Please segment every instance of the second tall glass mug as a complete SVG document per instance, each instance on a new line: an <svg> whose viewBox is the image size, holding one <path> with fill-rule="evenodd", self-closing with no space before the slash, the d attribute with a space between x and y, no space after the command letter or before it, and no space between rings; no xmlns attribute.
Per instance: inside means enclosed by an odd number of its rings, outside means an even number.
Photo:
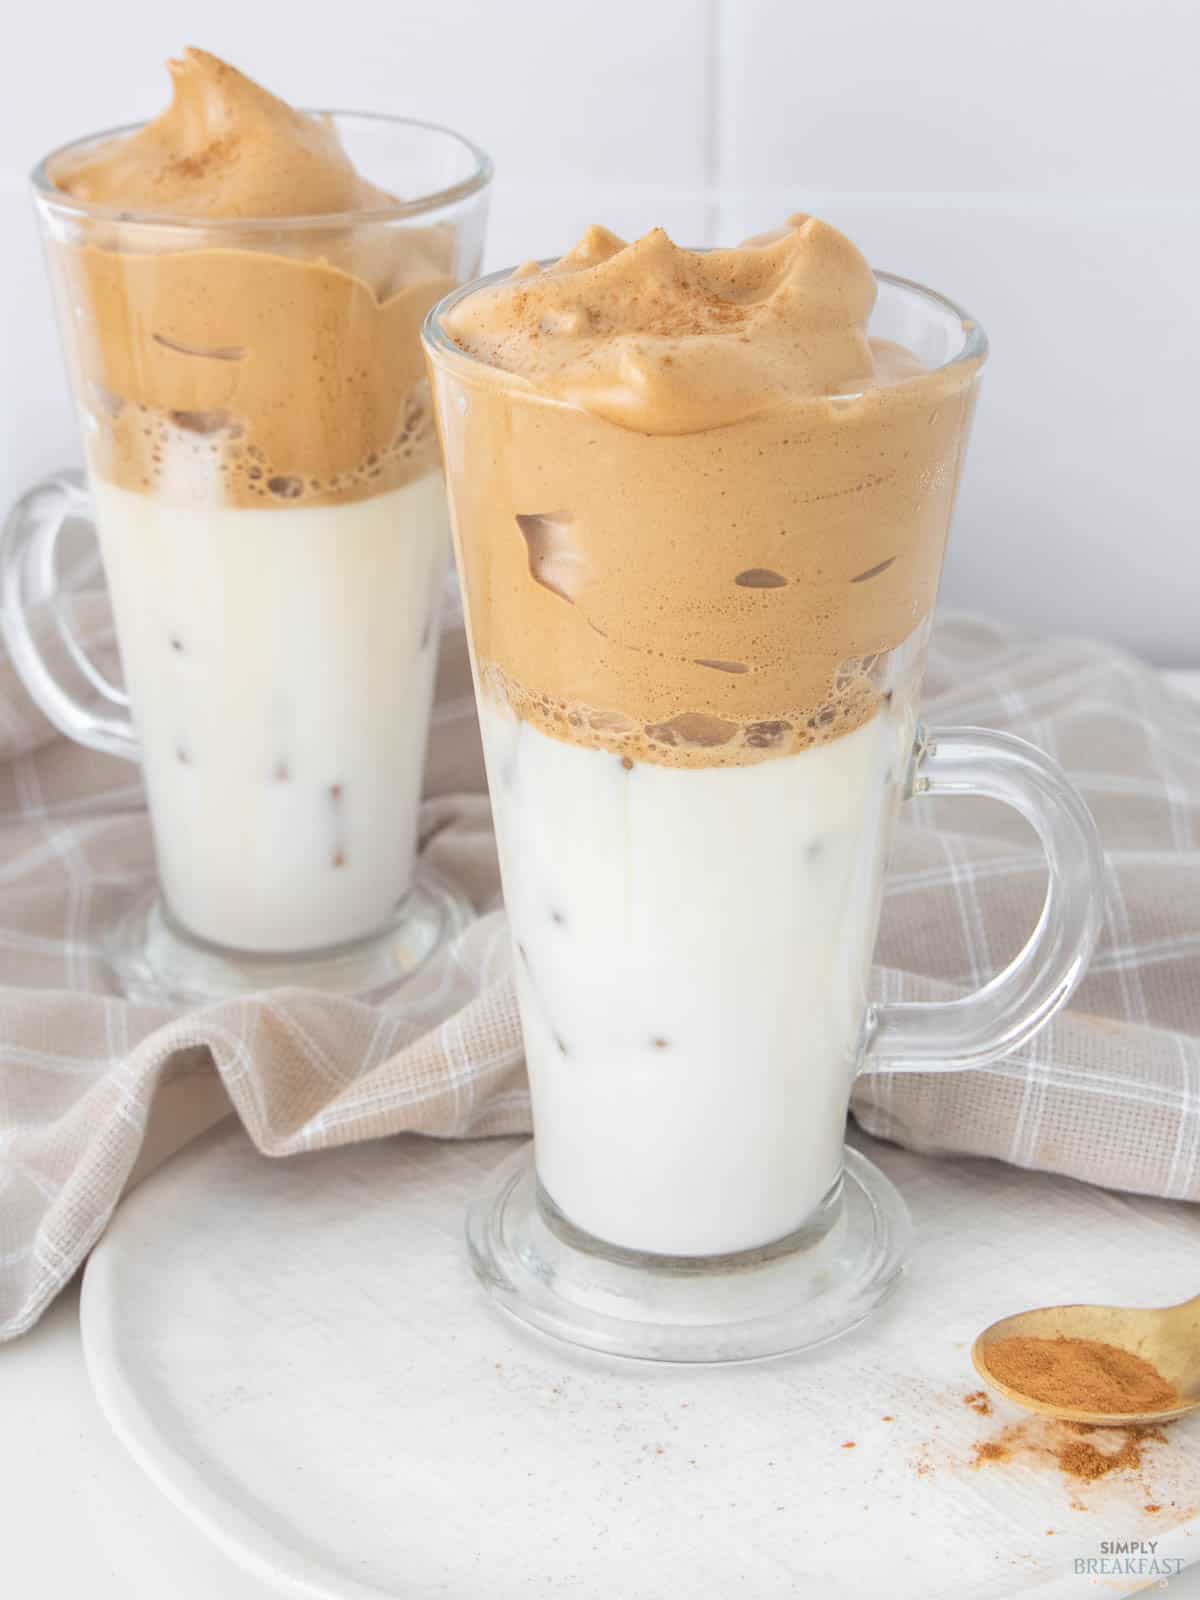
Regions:
<svg viewBox="0 0 1200 1600"><path fill-rule="evenodd" d="M417 814L449 545L442 476L419 344L420 319L441 295L479 269L490 166L484 155L452 132L397 119L339 114L332 122L357 169L404 199L369 213L215 223L202 219L173 222L79 203L54 187L55 164L112 135L58 152L34 174L35 194L86 451L89 493L66 474L39 485L13 511L3 548L5 633L14 661L43 710L73 739L142 762L153 825L161 899L138 906L111 934L112 959L130 991L184 1001L285 980L370 988L402 976L436 940L453 903L439 887L414 885ZM50 652L36 614L55 605L57 541L65 520L94 518L112 602L127 692L109 686L72 639ZM80 696L71 660L100 695Z"/></svg>
<svg viewBox="0 0 1200 1600"><path fill-rule="evenodd" d="M1097 928L1098 846L1087 810L1052 762L1019 739L977 730L922 730L917 717L926 641L985 342L978 327L938 294L881 273L870 333L911 348L928 371L894 388L808 401L705 433L641 434L545 396L457 348L442 320L471 287L432 312L425 328L471 644L533 1104L536 1176L519 1156L478 1203L469 1228L476 1267L490 1291L518 1316L577 1342L627 1354L696 1360L759 1355L812 1343L854 1323L888 1289L903 1258L903 1208L881 1173L842 1146L851 1085L857 1073L974 1067L1018 1046L1066 999L1085 965ZM987 794L1017 807L1041 834L1051 878L1044 914L1023 952L976 995L940 1004L870 1005L868 987L885 863L900 802L913 793Z"/></svg>

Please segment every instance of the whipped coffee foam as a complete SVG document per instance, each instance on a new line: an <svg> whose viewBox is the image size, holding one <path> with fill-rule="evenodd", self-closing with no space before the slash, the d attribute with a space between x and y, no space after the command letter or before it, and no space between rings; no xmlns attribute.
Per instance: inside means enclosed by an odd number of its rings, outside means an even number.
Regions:
<svg viewBox="0 0 1200 1600"><path fill-rule="evenodd" d="M233 506L333 504L366 498L421 476L437 463L436 443L425 397L418 334L426 310L453 285L453 236L447 229L401 227L387 212L394 199L356 173L330 121L294 110L212 55L192 49L172 65L174 102L157 121L55 162L49 175L63 193L90 205L113 206L140 218L135 233L115 217L97 216L79 241L55 253L64 294L82 309L82 383L92 427L91 454L95 470L131 492L178 495L182 479L164 479L163 460L188 452L209 469L186 478L191 496ZM315 229L241 234L233 248L220 223L325 216L336 220Z"/></svg>
<svg viewBox="0 0 1200 1600"><path fill-rule="evenodd" d="M877 292L870 266L847 238L817 219L797 217L789 229L736 249L695 252L677 248L660 228L629 245L607 230L593 225L574 249L545 270L532 263L516 271L511 282L469 298L448 314L445 325L463 348L494 366L527 378L537 390L628 428L654 434L687 434L742 421L795 399L849 392L914 375L923 368L909 352L868 340L865 328Z"/></svg>
<svg viewBox="0 0 1200 1600"><path fill-rule="evenodd" d="M657 230L630 246L597 227L552 268L524 267L506 281L464 297L444 315L443 328L457 349L440 354L439 392L477 667L483 689L555 737L666 765L747 765L828 742L857 729L882 703L881 660L917 630L933 606L976 373L968 363L930 374L911 353L867 336L876 283L860 252L830 226L799 217L782 233L729 250L687 252Z"/></svg>
<svg viewBox="0 0 1200 1600"><path fill-rule="evenodd" d="M60 190L86 203L167 215L212 219L290 217L367 210L388 205L394 198L356 174L333 127L326 119L297 111L213 55L192 48L168 64L175 94L168 110L144 128L63 160L51 176Z"/></svg>

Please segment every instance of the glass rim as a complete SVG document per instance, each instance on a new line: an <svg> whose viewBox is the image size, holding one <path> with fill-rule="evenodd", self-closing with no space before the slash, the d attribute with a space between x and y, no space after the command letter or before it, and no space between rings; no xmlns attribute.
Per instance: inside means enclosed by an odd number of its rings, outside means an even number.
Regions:
<svg viewBox="0 0 1200 1600"><path fill-rule="evenodd" d="M56 187L50 176L50 167L66 156L141 131L151 119L125 124L76 138L52 150L38 162L29 179L39 202L64 215L116 222L133 227L141 225L210 234L216 232L274 233L375 223L424 215L465 199L485 189L494 175L493 163L487 153L466 136L440 123L379 113L320 108L301 108L305 115L329 118L341 123L363 123L419 130L443 136L466 152L474 163L472 172L458 182L417 197L367 209L296 216L215 218L91 203L74 198Z"/></svg>
<svg viewBox="0 0 1200 1600"><path fill-rule="evenodd" d="M981 364L988 354L988 340L982 326L959 305L941 293L915 280L872 267L876 282L898 289L956 319L963 334L963 346L945 361L904 380L905 384L918 383L961 366ZM443 316L469 296L511 278L518 268L510 267L484 275L452 290L431 308L424 319L421 332L422 341L431 358L444 355L493 372L505 372L506 377L520 379L521 375L510 373L465 350L450 338L443 325ZM860 398L870 391L859 390L823 397L840 401ZM539 259L535 264L543 269L555 264L560 257ZM695 247L694 253L706 253L723 247Z"/></svg>

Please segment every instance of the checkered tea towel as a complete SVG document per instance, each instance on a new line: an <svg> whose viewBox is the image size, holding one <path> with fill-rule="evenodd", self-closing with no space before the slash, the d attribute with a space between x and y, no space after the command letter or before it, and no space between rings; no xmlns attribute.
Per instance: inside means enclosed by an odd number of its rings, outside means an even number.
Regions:
<svg viewBox="0 0 1200 1600"><path fill-rule="evenodd" d="M407 1130L460 1138L527 1130L530 1111L462 627L450 626L444 640L423 819L424 857L470 896L477 918L395 1001L381 1007L289 989L182 1014L126 1003L110 989L97 932L153 862L136 769L58 738L31 705L7 663L0 662L0 1337L25 1331L79 1266L131 1182L233 1106L258 1148L275 1157ZM1103 1185L1181 1199L1200 1200L1200 708L1176 696L1151 669L1107 646L956 615L940 622L930 654L925 712L929 724L977 724L1015 731L1052 753L1080 786L1098 822L1110 863L1105 929L1090 971L1070 1006L1016 1056L968 1073L860 1077L852 1110L868 1131L922 1151L966 1151ZM1043 858L1031 833L1015 814L984 800L924 800L905 807L889 875L876 975L881 999L931 999L970 991L1014 953L1035 923L1044 890Z"/></svg>

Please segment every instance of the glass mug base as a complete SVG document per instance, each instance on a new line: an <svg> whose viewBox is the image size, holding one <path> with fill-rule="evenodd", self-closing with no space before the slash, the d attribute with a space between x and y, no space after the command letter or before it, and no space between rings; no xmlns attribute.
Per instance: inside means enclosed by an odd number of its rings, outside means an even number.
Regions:
<svg viewBox="0 0 1200 1600"><path fill-rule="evenodd" d="M619 1249L584 1234L563 1217L537 1180L531 1143L500 1164L469 1209L466 1229L472 1267L490 1298L518 1321L577 1346L625 1357L676 1363L735 1363L800 1352L839 1336L861 1323L895 1288L909 1252L911 1225L906 1205L889 1179L861 1154L846 1147L844 1172L802 1229L764 1248L718 1258L666 1257Z"/></svg>
<svg viewBox="0 0 1200 1600"><path fill-rule="evenodd" d="M428 868L418 866L413 887L384 927L370 937L334 948L278 955L249 953L224 949L192 937L170 917L155 883L144 887L123 908L102 941L104 955L122 993L137 1003L197 1006L282 986L298 986L370 1000L384 999L423 969L431 957L466 925L471 909L461 894Z"/></svg>

